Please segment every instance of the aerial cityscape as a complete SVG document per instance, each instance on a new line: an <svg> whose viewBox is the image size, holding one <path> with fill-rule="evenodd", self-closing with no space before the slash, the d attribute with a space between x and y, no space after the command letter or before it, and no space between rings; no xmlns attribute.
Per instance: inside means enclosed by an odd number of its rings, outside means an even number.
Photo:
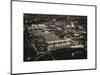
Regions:
<svg viewBox="0 0 100 75"><path fill-rule="evenodd" d="M23 23L23 27L24 41L23 43L24 47L23 51L24 53L23 58L24 62L29 61L43 61L60 60L66 60L83 59L87 59L87 16L69 15L61 15L43 14L32 14L24 13L23 18L24 18Z"/></svg>

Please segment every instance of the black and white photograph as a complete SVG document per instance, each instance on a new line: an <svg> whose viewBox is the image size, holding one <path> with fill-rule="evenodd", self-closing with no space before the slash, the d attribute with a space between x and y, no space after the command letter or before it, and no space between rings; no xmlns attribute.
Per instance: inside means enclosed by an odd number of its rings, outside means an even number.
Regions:
<svg viewBox="0 0 100 75"><path fill-rule="evenodd" d="M22 2L24 1L12 1L12 17L11 21L12 29L12 44L11 42L12 48L11 54L12 61L11 59L12 68L11 66L12 72L12 74L38 73L57 72L69 71L82 70L87 70L96 69L96 8L97 7L93 6L74 4L68 4L56 3L52 3L28 1Z"/></svg>
<svg viewBox="0 0 100 75"><path fill-rule="evenodd" d="M59 15L41 14L24 13L23 15L24 19L24 26L23 24L24 29L23 34L24 32L24 62L29 61L43 61L60 60L66 60L83 59L87 59L87 42L87 16L68 15Z"/></svg>
<svg viewBox="0 0 100 75"><path fill-rule="evenodd" d="M100 53L100 45L100 20L100 14L97 13L100 13L100 0L48 0L1 0L0 5L1 8L0 17L1 18L0 23L1 24L0 29L1 34L0 41L1 45L0 46L1 54L0 71L0 75L100 75Z"/></svg>

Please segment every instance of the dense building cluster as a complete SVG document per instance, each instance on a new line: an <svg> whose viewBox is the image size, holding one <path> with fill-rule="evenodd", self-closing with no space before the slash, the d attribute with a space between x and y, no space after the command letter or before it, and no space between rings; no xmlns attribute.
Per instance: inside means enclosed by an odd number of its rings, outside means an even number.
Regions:
<svg viewBox="0 0 100 75"><path fill-rule="evenodd" d="M24 14L24 59L27 60L32 60L30 59L34 60L38 55L43 53L44 52L48 50L48 48L51 50L55 48L55 49L65 47L72 48L79 47L83 47L85 51L86 49L87 51L87 16L75 16L59 15L52 15L30 14Z"/></svg>

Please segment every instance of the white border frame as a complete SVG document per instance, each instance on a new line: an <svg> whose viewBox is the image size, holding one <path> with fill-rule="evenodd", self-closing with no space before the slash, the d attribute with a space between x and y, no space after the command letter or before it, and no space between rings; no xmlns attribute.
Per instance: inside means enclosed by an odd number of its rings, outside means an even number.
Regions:
<svg viewBox="0 0 100 75"><path fill-rule="evenodd" d="M95 5L75 5L75 4L63 4L62 3L60 4L60 3L50 3L48 2L47 4L46 2L34 2L34 1L29 2L29 1L27 2L27 1L23 1L21 2L21 1L18 1L18 2L17 1L13 1L11 6L12 6L12 10L11 11L13 12L11 14L12 15L12 21L11 21L11 24L12 24L11 28L13 29L11 31L12 34L11 34L11 53L12 55L11 55L11 73L13 73L13 74L17 74L17 73L41 73L42 72L43 73L43 72L59 72L59 71L71 71L71 70L85 70L85 69L96 69L96 60L97 58L96 58L96 37L97 35L96 35L96 26L95 25L96 25L96 11L97 11L97 9ZM15 13L15 11L21 11L19 9L21 9L19 5L15 6L16 5L16 2L19 3L23 7L24 4L23 3L26 3L25 5L29 4L28 6L32 4L36 4L36 7L37 5L43 4L43 5L47 5L48 6L48 5L51 5L51 6L54 5L55 7L57 8L57 7L63 6L64 5L64 8L66 6L68 7L68 6L71 7L71 6L73 7L74 6L75 9L75 6L77 7L87 7L85 9L88 8L88 9L91 9L92 11L93 11L92 15L89 18L95 18L91 20L92 23L90 24L88 23L88 25L94 25L92 27L87 27L90 28L90 30L88 30L88 36L92 36L93 38L90 40L90 43L95 43L91 45L94 48L91 48L93 52L92 52L92 54L91 54L92 57L90 57L91 58L91 61L88 61L87 65L84 67L84 65L82 67L79 68L79 67L77 68L78 65L82 65L82 64L77 64L77 63L81 63L82 62L82 63L86 63L87 62L87 60L67 60L67 62L64 60L64 61L55 61L55 63L54 62L53 63L51 61L46 61L46 62L29 62L30 66L28 65L28 66L26 66L27 63L24 66L23 63L21 64L21 63L19 63L19 65L18 65L18 62L20 62L19 58L16 58L16 56L15 55L19 56L21 58L20 55L18 55L20 53L20 51L19 52L18 51L16 52L16 49L14 49L14 46L15 44L14 44L14 41L17 42L18 44L21 44L18 42L18 38L21 41L20 37L17 36L17 34L20 34L20 32L18 30L20 30L20 28L23 28L23 25L22 25L22 27L20 27L21 26L21 24L18 24L18 21L17 20L19 19L19 16L18 16L19 14L18 14L18 12L17 12L17 16L15 16L14 12ZM58 14L59 15L60 14L60 15L64 15L64 12L63 13L59 11L59 8L58 11L52 12L51 13L50 12L48 13L48 11L45 11L45 13L43 12L36 11L37 9L36 9L35 12L33 12L33 13L41 13L42 14L43 13L43 14ZM69 69L65 67L65 65L68 67L68 65L65 64L65 63L68 63L69 62L72 66L69 67L73 67L75 65L76 65L75 68L72 69L72 68L70 68ZM53 70L51 70L49 69L49 70L47 70L47 65L49 68L50 66L48 66L48 63L51 63L49 65L52 64L53 66L56 66L56 68L55 67L51 67L51 69L53 69ZM34 63L36 64L33 67L36 66L37 67L37 65L39 65L38 68L34 68L32 69L32 65ZM25 70L25 66L26 66L26 69L28 68L31 68L32 70L31 71L29 70L27 71L27 70ZM21 14L22 14L23 11L24 10L26 11L26 8L22 8L21 12L22 11ZM19 26L17 27L15 26L15 28L13 28L16 22ZM86 15L84 14L85 12L82 11L80 14L80 15ZM76 63L76 64L72 65L73 63L71 64L70 61L73 62L74 61L74 63ZM65 14L65 15L72 15L72 13L69 12L71 14ZM74 15L79 15L79 13L77 13L76 14L74 13ZM60 65L60 67L59 67L59 64L61 64L61 63L64 64L64 65ZM29 12L26 13L32 13L30 10ZM22 21L23 24L23 20L20 19L20 21ZM16 33L16 29L19 33ZM39 64L41 64L42 66L40 67L40 65ZM44 67L43 64L46 64ZM43 68L45 67L45 69L43 70ZM28 7L28 8L31 8L31 7ZM42 11L45 9L42 9ZM75 12L75 10L72 11ZM91 33L91 31L94 33ZM16 33L16 35L13 34ZM15 38L17 41L15 41ZM93 42L93 39L94 39L94 42ZM91 64L89 67L89 64ZM40 68L40 71L39 71L39 68ZM14 8L17 7L16 9ZM16 17L15 19L14 16ZM13 2L15 2L15 4ZM83 14L81 14L82 12ZM21 23L21 22L19 22L19 23ZM16 28L18 28L18 30ZM90 45L89 43L88 45ZM20 47L18 47L19 49ZM91 64L91 62L93 63ZM21 66L22 64L23 66ZM57 68L58 70L56 70ZM93 7L93 10L92 10ZM22 15L19 15L22 16ZM21 30L21 31L24 32ZM20 70L17 70L20 69ZM30 4L30 3L32 3ZM19 6L19 8L18 7ZM58 6L56 7L56 6ZM50 7L50 8L52 8ZM18 8L18 10L17 9ZM93 15L93 14L95 14ZM89 50L91 50L89 49ZM94 57L92 58L92 57ZM24 59L22 58L22 59ZM17 61L16 60L17 59ZM86 66L88 66L86 67ZM33 70L34 69L34 71ZM21 3L21 4L20 3ZM14 6L15 6L15 7ZM24 6L25 7L25 6ZM40 7L39 7L40 8ZM44 7L43 8L44 8ZM62 9L61 9L62 10ZM50 11L50 10L49 10ZM59 11L59 12L58 11ZM25 13L25 12L24 13ZM60 13L59 13L60 12ZM88 16L88 15L87 15ZM92 17L91 17L92 16ZM18 17L18 18L17 17ZM17 18L17 19L16 19ZM17 21L17 22L16 21ZM20 27L20 28L19 27ZM17 37L17 38L16 38ZM17 53L17 54L16 54ZM93 55L93 56L92 55ZM15 59L15 60L14 60ZM82 62L83 61L83 62ZM56 63L57 62L57 63ZM38 64L37 64L38 63ZM36 65L37 64L37 65ZM45 66L46 66L46 67ZM23 68L22 68L23 67ZM83 67L83 68L82 68ZM59 68L59 69L58 68ZM37 69L37 70L36 69ZM42 69L42 70L41 69ZM21 71L20 71L21 70Z"/></svg>

